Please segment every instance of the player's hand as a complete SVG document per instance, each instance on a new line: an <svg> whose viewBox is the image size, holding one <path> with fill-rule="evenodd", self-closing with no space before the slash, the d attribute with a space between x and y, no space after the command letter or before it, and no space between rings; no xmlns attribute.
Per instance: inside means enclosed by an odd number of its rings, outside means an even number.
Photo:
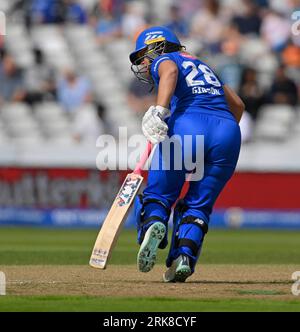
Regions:
<svg viewBox="0 0 300 332"><path fill-rule="evenodd" d="M152 144L156 144L161 142L165 140L168 131L168 127L164 120L166 118L170 116L170 110L161 106L151 106L145 114L142 121L142 129L145 136Z"/></svg>

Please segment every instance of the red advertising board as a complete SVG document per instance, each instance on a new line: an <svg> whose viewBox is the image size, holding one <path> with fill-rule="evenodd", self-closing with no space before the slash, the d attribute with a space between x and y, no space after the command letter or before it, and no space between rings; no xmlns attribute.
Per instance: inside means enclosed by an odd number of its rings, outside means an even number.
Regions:
<svg viewBox="0 0 300 332"><path fill-rule="evenodd" d="M42 207L40 208L57 207L104 208L109 207L117 192L127 172L122 171L101 171L88 169L42 168L18 168L0 168L0 206ZM247 209L300 209L300 173L259 173L237 172L227 184L216 203L216 208L240 207Z"/></svg>
<svg viewBox="0 0 300 332"><path fill-rule="evenodd" d="M300 209L300 173L260 173L236 172L235 174L224 189L216 203L216 208L226 208L232 206L236 206L248 209Z"/></svg>

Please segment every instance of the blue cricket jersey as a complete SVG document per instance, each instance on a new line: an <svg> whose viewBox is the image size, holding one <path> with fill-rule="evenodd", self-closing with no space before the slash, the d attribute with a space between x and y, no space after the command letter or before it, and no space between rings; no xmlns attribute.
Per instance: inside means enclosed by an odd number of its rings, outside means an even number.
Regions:
<svg viewBox="0 0 300 332"><path fill-rule="evenodd" d="M229 109L222 86L223 84L210 67L195 57L185 52L177 51L179 52L166 53L156 58L151 65L151 75L157 87L159 83L159 77L158 70L161 63L167 60L173 61L178 66L178 79L176 88L170 104L171 113L187 111L192 109L196 109L200 112L209 113L230 118L234 118Z"/></svg>

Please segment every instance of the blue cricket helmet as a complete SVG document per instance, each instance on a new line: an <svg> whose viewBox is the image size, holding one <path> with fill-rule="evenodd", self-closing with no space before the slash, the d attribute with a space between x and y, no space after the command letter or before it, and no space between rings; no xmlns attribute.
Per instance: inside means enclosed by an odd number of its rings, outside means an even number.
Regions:
<svg viewBox="0 0 300 332"><path fill-rule="evenodd" d="M179 40L175 34L169 29L165 27L161 26L155 26L147 29L142 32L141 32L136 41L136 46L135 51L131 53L129 57L132 64L135 61L140 51L147 48L151 44L163 41L169 42L175 44L181 45L180 41Z"/></svg>

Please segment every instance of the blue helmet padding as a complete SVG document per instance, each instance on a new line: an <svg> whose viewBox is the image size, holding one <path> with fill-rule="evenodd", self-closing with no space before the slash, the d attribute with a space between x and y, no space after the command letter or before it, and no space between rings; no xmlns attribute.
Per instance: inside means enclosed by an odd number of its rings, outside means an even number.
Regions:
<svg viewBox="0 0 300 332"><path fill-rule="evenodd" d="M137 53L148 46L152 39L153 41L160 38L173 43L180 45L180 42L176 35L169 29L165 27L161 26L155 26L147 29L142 32L141 33L138 37L136 41L136 46L135 51L131 53L129 57L132 64L134 62Z"/></svg>

